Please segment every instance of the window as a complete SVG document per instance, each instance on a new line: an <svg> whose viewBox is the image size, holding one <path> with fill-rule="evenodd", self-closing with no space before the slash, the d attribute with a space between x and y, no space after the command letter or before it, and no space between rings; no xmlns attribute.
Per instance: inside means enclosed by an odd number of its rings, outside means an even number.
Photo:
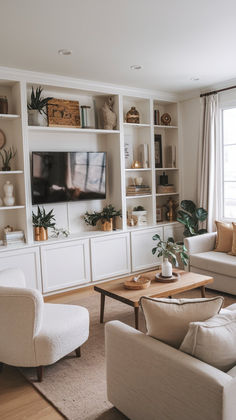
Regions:
<svg viewBox="0 0 236 420"><path fill-rule="evenodd" d="M223 197L222 207L223 219L236 219L236 107L228 109L222 109L222 141L223 173L222 185Z"/></svg>

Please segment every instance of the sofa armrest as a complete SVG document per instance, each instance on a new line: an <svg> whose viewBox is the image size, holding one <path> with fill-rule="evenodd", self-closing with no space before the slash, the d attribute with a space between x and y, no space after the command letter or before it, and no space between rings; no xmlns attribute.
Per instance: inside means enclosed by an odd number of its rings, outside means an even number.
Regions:
<svg viewBox="0 0 236 420"><path fill-rule="evenodd" d="M149 420L164 419L198 420L202 419L213 420L233 420L235 411L230 414L229 405L234 404L233 393L236 388L236 380L225 373L157 340L145 335L138 331L118 321L113 321L106 324L105 334L106 346L107 391L109 401L128 417L134 420L142 420L147 417ZM228 413L226 418L222 416L223 411Z"/></svg>
<svg viewBox="0 0 236 420"><path fill-rule="evenodd" d="M216 232L212 232L214 233L208 233L201 235L185 238L184 243L188 251L189 255L197 253L207 252L212 251L215 247L216 236Z"/></svg>

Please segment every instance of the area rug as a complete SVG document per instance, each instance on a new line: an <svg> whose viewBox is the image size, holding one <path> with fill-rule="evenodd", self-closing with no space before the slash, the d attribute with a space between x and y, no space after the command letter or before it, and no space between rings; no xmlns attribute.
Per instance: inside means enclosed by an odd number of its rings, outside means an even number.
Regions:
<svg viewBox="0 0 236 420"><path fill-rule="evenodd" d="M96 294L83 298L78 298L72 303L86 307L90 313L90 335L88 341L81 347L81 358L76 358L73 353L51 366L46 367L43 382L41 383L36 382L35 373L35 369L22 369L23 374L42 395L68 420L123 420L127 418L112 406L107 400L106 391L105 368L104 333L104 324L99 324L100 294ZM133 309L127 305L106 297L105 314L105 321L117 319L134 327L134 318ZM183 293L177 297L200 297L200 290L194 290ZM236 299L232 297L225 295L225 306L235 303ZM144 331L144 320L141 312L140 315L140 329ZM207 296L216 296L215 292L207 291Z"/></svg>

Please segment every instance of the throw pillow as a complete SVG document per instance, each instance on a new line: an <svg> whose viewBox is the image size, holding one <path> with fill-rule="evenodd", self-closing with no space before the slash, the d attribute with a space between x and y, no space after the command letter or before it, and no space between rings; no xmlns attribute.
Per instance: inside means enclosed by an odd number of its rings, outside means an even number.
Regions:
<svg viewBox="0 0 236 420"><path fill-rule="evenodd" d="M217 233L216 243L216 247L214 251L220 252L224 252L226 253L231 252L232 248L233 236L233 228L232 224L228 224L223 222L216 221Z"/></svg>
<svg viewBox="0 0 236 420"><path fill-rule="evenodd" d="M190 323L189 329L181 345L180 350L193 356L217 368L226 372L233 368L236 363L236 311L228 311L228 313L224 312L219 314L204 322L194 322Z"/></svg>
<svg viewBox="0 0 236 420"><path fill-rule="evenodd" d="M236 223L234 222L232 222L233 232L232 247L232 248L231 252L228 253L231 255L235 255L236 257Z"/></svg>
<svg viewBox="0 0 236 420"><path fill-rule="evenodd" d="M146 322L147 334L174 347L179 348L180 345L188 330L189 323L195 321L204 321L217 314L220 310L223 304L224 298L219 296L219 297L210 298L188 299L172 299L164 298L158 299L146 297L142 297L140 300L141 306L143 310Z"/></svg>

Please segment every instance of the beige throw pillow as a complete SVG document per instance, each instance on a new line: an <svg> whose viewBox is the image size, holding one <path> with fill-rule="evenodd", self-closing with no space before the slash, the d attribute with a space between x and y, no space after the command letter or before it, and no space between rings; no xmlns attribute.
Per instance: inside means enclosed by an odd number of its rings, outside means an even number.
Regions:
<svg viewBox="0 0 236 420"><path fill-rule="evenodd" d="M236 257L236 223L234 222L232 222L233 232L232 247L232 249L230 253L228 254L232 255L235 255Z"/></svg>
<svg viewBox="0 0 236 420"><path fill-rule="evenodd" d="M223 304L224 298L219 296L219 297L210 298L188 299L175 299L161 298L159 299L144 297L140 299L141 306L143 310L146 322L147 334L174 347L179 348L180 345L188 330L189 323L195 321L204 321L217 314L220 310Z"/></svg>
<svg viewBox="0 0 236 420"><path fill-rule="evenodd" d="M233 235L233 228L232 224L229 224L222 222L217 221L215 222L217 229L216 247L214 251L221 252L229 253L232 249Z"/></svg>
<svg viewBox="0 0 236 420"><path fill-rule="evenodd" d="M204 322L196 322L190 323L189 329L181 345L180 350L193 356L217 368L226 372L230 369L232 369L236 363L236 311L228 311L228 313L224 312L219 314Z"/></svg>

